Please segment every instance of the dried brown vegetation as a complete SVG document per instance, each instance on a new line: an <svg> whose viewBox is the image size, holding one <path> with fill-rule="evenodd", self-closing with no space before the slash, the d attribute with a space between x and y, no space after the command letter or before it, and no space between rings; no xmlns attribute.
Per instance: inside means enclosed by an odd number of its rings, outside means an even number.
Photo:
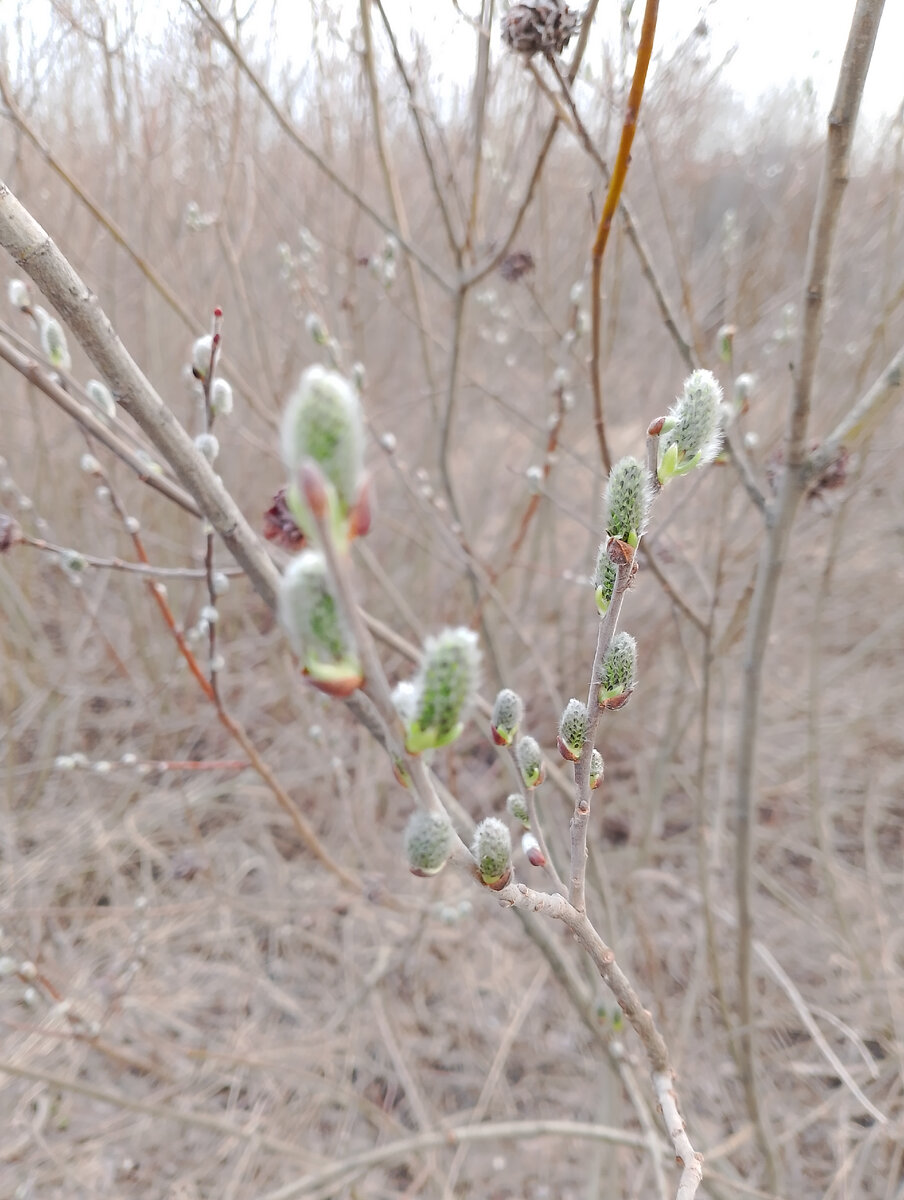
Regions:
<svg viewBox="0 0 904 1200"><path fill-rule="evenodd" d="M0 1196L647 1197L675 1194L640 1050L563 929L544 930L571 971L565 988L517 920L458 875L411 879L400 846L410 805L382 751L339 705L304 687L269 612L241 578L220 600L218 692L345 878L317 859L191 676L141 576L88 566L76 582L52 555L14 543L0 561L0 927ZM324 356L304 328L310 312L330 331L343 364L363 363L378 513L357 562L368 611L413 644L442 624L481 620L490 639L486 694L502 680L526 697L529 726L551 754L562 704L584 684L596 622L589 588L604 475L593 426L586 277L605 186L547 66L505 58L495 29L484 83L466 96L436 86L426 46L399 45L400 72L379 2L362 4L372 36L319 19L313 47L269 70L266 38L222 27L248 54L243 66L201 9L179 8L150 41L116 6L56 3L45 30L23 12L6 27L0 173L93 287L135 359L192 433L198 413L184 363L216 304L224 310L223 372L236 389L236 414L218 424L220 475L255 527L284 481L274 434L281 406L301 367ZM759 1106L773 1141L781 1196L904 1196L904 774L902 413L895 411L846 461L842 487L818 487L796 515L767 652L755 779L753 1003ZM769 1195L772 1183L751 1118L738 1054L734 817L743 645L764 524L730 464L690 479L661 502L624 614L640 648L640 682L628 708L603 722L606 779L591 818L588 907L665 1032L679 1076L682 1109L708 1168L700 1196ZM645 427L670 404L692 357L717 370L728 392L741 371L756 375L738 434L762 488L779 475L808 237L820 173L823 118L795 93L746 115L713 75L700 30L650 80L626 195L679 336L671 336L621 220L614 222L604 272L601 385L612 456L642 452ZM899 119L859 138L836 243L809 435L822 440L875 381L904 340L904 126ZM79 464L86 438L42 390L5 363L0 369L0 504L29 535L106 560L136 558L122 524ZM199 521L145 484L92 441L155 566L197 571L165 580L175 622L190 629L207 601ZM502 812L511 783L484 729L474 726L435 766L473 817ZM594 147L612 161L631 67L610 51L572 93ZM547 782L538 799L553 853L567 862L569 797ZM34 338L31 322L6 306L0 339ZM383 647L391 679L409 671L403 646ZM719 361L716 331L734 325L733 362ZM563 121L528 192L555 110ZM75 381L95 374L72 341ZM76 754L96 766L59 770L56 759ZM459 281L491 261L495 266L464 292Z"/></svg>

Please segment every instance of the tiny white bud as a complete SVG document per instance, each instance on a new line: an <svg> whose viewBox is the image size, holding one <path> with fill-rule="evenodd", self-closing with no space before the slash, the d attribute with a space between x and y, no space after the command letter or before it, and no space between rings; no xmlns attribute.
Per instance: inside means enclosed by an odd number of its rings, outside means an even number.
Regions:
<svg viewBox="0 0 904 1200"><path fill-rule="evenodd" d="M112 422L116 417L116 405L112 394L105 384L98 380L92 379L85 384L85 393L105 419Z"/></svg>
<svg viewBox="0 0 904 1200"><path fill-rule="evenodd" d="M141 528L140 522L136 517L128 516L125 521L125 527L128 533L133 535L139 533Z"/></svg>
<svg viewBox="0 0 904 1200"><path fill-rule="evenodd" d="M137 762L137 756L131 752L127 752L122 755L120 761L123 766L130 767L134 766Z"/></svg>
<svg viewBox="0 0 904 1200"><path fill-rule="evenodd" d="M194 342L191 355L191 365L196 376L201 379L205 379L209 371L213 342L212 335L205 335Z"/></svg>
<svg viewBox="0 0 904 1200"><path fill-rule="evenodd" d="M24 1004L29 1007L32 1008L36 1006L38 1001L38 994L35 988L31 987L27 987L23 993L22 998Z"/></svg>
<svg viewBox="0 0 904 1200"><path fill-rule="evenodd" d="M230 415L233 410L234 404L233 390L230 384L224 379L217 377L212 385L210 401L213 412L217 415L224 417Z"/></svg>
<svg viewBox="0 0 904 1200"><path fill-rule="evenodd" d="M71 755L75 766L82 769L89 766L89 761L86 755L82 752L77 752Z"/></svg>
<svg viewBox="0 0 904 1200"><path fill-rule="evenodd" d="M530 493L535 495L541 493L543 482L543 469L535 464L526 469L526 477Z"/></svg>
<svg viewBox="0 0 904 1200"><path fill-rule="evenodd" d="M96 457L89 453L85 453L81 456L80 463L80 467L83 472L90 475L99 475L101 470L99 462Z"/></svg>
<svg viewBox="0 0 904 1200"><path fill-rule="evenodd" d="M578 306L583 298L584 292L584 285L582 281L577 281L572 286L570 290L569 297L570 303L574 306Z"/></svg>
<svg viewBox="0 0 904 1200"><path fill-rule="evenodd" d="M228 576L224 573L220 571L213 573L211 582L213 591L215 595L219 596L224 594L228 591L230 586Z"/></svg>
<svg viewBox="0 0 904 1200"><path fill-rule="evenodd" d="M394 434L390 432L388 432L381 435L380 440L381 447L388 453L394 453L397 447L397 440Z"/></svg>
<svg viewBox="0 0 904 1200"><path fill-rule="evenodd" d="M216 623L219 618L219 613L216 607L212 605L205 605L200 612L200 618L208 623L208 626Z"/></svg>
<svg viewBox="0 0 904 1200"><path fill-rule="evenodd" d="M109 774L112 769L112 763L105 760L99 760L93 764L92 769L94 773L102 775Z"/></svg>
<svg viewBox="0 0 904 1200"><path fill-rule="evenodd" d="M54 765L57 770L73 770L76 764L72 756L65 755L61 755L56 757Z"/></svg>
<svg viewBox="0 0 904 1200"><path fill-rule="evenodd" d="M28 288L26 283L19 279L10 279L8 286L8 298L11 305L16 308L22 310L30 305L30 297Z"/></svg>
<svg viewBox="0 0 904 1200"><path fill-rule="evenodd" d="M0 957L0 978L7 978L17 973L18 965L15 959L8 955Z"/></svg>
<svg viewBox="0 0 904 1200"><path fill-rule="evenodd" d="M20 964L18 974L25 980L31 982L37 978L37 969L34 963L30 961L24 961Z"/></svg>
<svg viewBox="0 0 904 1200"><path fill-rule="evenodd" d="M195 447L210 463L214 463L219 453L219 443L217 438L213 434L207 433L201 433L195 437L194 442Z"/></svg>
<svg viewBox="0 0 904 1200"><path fill-rule="evenodd" d="M210 662L210 669L212 673L221 673L225 668L225 658L221 655L215 655Z"/></svg>
<svg viewBox="0 0 904 1200"><path fill-rule="evenodd" d="M104 485L100 485L95 490L95 499L100 503L104 504L108 502L111 496L110 489Z"/></svg>

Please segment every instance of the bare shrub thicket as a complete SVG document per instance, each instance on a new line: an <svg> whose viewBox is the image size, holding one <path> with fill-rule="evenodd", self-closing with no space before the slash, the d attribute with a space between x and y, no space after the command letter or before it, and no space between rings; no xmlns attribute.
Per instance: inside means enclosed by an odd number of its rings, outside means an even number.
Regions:
<svg viewBox="0 0 904 1200"><path fill-rule="evenodd" d="M412 879L402 844L411 804L382 748L341 704L306 686L263 594L274 570L261 549L253 588L198 515L198 497L120 407L112 425L83 417L81 385L102 373L69 334L72 363L55 382L33 317L9 304L0 317L0 505L27 538L0 557L0 1196L674 1196L678 1178L641 1045L567 929L507 913L460 872ZM702 25L650 75L624 196L604 260L598 372L607 453L640 455L648 423L665 412L693 366L714 370L735 408L729 460L670 485L656 505L624 616L639 645L639 684L626 711L604 715L599 743L607 769L591 811L586 908L666 1037L688 1132L706 1164L699 1196L904 1196L902 577L901 417L891 404L902 371L904 231L901 117L859 132L832 252L807 426L797 443L785 433L809 344L808 253L826 163L825 114L803 88L746 109L718 78ZM594 406L590 254L623 121L641 13L614 48L575 38L557 62L504 54L494 4L484 0L468 83L439 82L443 63L426 35L405 36L392 5L314 6L314 37L293 47L285 14L239 22L198 0L150 21L141 6L57 0L44 13L27 4L3 14L1 177L92 289L136 362L192 437L205 421L188 362L216 307L223 311L219 373L235 389L234 413L216 419L217 473L254 530L285 480L275 432L287 397L308 364L363 365L374 527L355 547L356 583L390 681L408 677L423 637L449 624L480 629L485 701L504 683L525 697L526 725L551 760L562 706L585 686L598 625L591 587L606 475ZM432 767L469 819L502 815L514 779L487 734L487 707ZM536 800L553 859L567 864L573 796L561 765ZM543 889L542 871L517 858L518 878ZM862 398L873 398L869 421L843 425ZM124 570L144 553L158 574ZM585 66L567 85L576 44ZM5 278L28 277L5 257Z"/></svg>

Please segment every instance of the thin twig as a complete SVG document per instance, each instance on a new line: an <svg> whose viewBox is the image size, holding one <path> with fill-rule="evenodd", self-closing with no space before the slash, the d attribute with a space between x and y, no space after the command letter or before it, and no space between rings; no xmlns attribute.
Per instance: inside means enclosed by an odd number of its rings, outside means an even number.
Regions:
<svg viewBox="0 0 904 1200"><path fill-rule="evenodd" d="M342 193L362 210L382 229L396 238L401 245L445 291L451 292L453 287L438 269L390 222L383 217L341 176L326 161L302 136L288 117L282 112L265 85L250 65L239 47L206 0L184 0L188 4L196 3L203 12L227 51L231 54L283 131L288 137Z"/></svg>
<svg viewBox="0 0 904 1200"><path fill-rule="evenodd" d="M274 609L279 576L265 549L216 474L197 449L192 440L129 355L96 298L39 223L22 206L4 182L0 181L0 243L56 307L125 410L133 417L173 469L186 491L191 494L268 606Z"/></svg>
<svg viewBox="0 0 904 1200"><path fill-rule="evenodd" d="M591 350L591 379L594 401L594 420L603 464L608 471L612 465L605 432L602 395L600 349L601 327L601 292L602 262L612 222L626 178L649 64L651 58L658 14L658 0L646 0L643 22L633 77L620 140L592 251L591 291L592 309Z"/></svg>

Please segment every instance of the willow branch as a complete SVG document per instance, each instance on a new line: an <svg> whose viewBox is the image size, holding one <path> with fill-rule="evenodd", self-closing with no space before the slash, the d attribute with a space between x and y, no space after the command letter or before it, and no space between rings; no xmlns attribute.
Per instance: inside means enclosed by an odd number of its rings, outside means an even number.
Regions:
<svg viewBox="0 0 904 1200"><path fill-rule="evenodd" d="M129 355L99 303L46 232L23 207L4 182L0 181L0 243L57 309L126 412L135 420L172 468L185 490L190 493L267 605L275 608L278 574L265 549L217 475L196 448L193 441Z"/></svg>
<svg viewBox="0 0 904 1200"><path fill-rule="evenodd" d="M601 381L600 345L601 335L601 290L602 262L611 226L625 182L650 60L652 53L658 10L658 0L646 0L646 4L635 68L620 140L592 251L591 295L592 299L591 362L591 379L594 401L594 418L602 461L607 471L611 468L611 459L605 434Z"/></svg>

